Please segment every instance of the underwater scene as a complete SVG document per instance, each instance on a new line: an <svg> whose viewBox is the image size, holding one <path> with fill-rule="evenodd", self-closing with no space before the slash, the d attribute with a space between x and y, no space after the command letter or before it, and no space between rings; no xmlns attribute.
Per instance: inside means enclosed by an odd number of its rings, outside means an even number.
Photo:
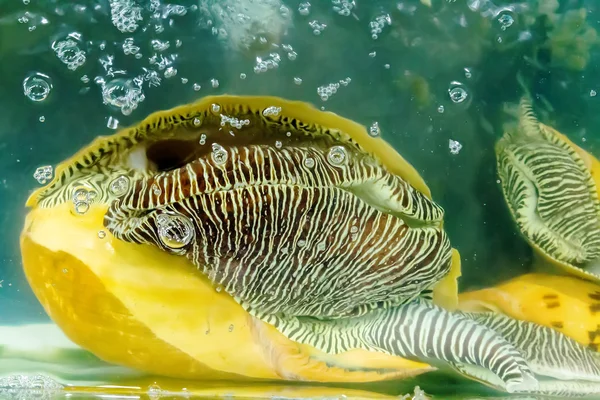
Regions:
<svg viewBox="0 0 600 400"><path fill-rule="evenodd" d="M0 261L0 399L176 399L521 399L600 398L600 2L591 0L0 0Z"/></svg>

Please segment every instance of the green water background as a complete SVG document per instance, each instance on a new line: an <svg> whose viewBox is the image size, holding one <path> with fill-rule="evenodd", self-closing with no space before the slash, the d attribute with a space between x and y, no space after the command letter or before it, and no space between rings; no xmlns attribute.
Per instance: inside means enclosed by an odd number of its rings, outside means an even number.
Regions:
<svg viewBox="0 0 600 400"><path fill-rule="evenodd" d="M516 102L522 93L516 79L518 71L538 101L543 118L593 154L600 155L600 100L599 47L596 42L582 39L587 28L598 29L600 24L598 1L562 1L557 9L552 1L492 2L484 0L432 1L431 8L418 1L313 1L307 16L300 12L307 1L253 1L244 10L238 1L179 1L186 9L185 15L151 18L151 2L138 2L143 18L135 32L120 32L111 20L111 1L80 1L0 0L0 224L2 231L0 246L0 325L48 320L29 289L21 269L18 239L25 213L24 204L29 192L39 185L32 176L38 166L57 164L97 136L114 132L108 126L110 117L118 120L119 129L134 123L155 110L164 109L211 94L267 94L307 101L371 127L376 121L384 138L418 169L430 187L434 197L446 210L446 227L454 247L460 250L463 263L462 290L486 286L527 271L531 253L517 232L506 209L497 181L493 147L510 115L503 112L503 102ZM128 80L153 70L162 78L159 86L141 85L145 98L128 117L115 107L103 103L102 88L93 78ZM71 71L52 47L74 32L80 35L76 46L85 53L85 63ZM46 101L34 102L24 95L23 82L34 71L51 77L52 89ZM261 10L259 4L272 13L257 16L255 28L248 30L235 18L238 12L252 17ZM168 58L178 74L168 79L151 59ZM257 58L272 59L275 52L280 58L277 67L256 74ZM467 99L455 104L447 92L455 80L467 92ZM319 95L319 87L346 80L325 102ZM132 38L143 58L124 54L122 46L126 38ZM171 43L162 53L152 48L153 39ZM371 23L382 20L382 30L374 40ZM450 139L463 146L455 155L449 147ZM239 41L248 39L252 46L245 48ZM556 38L554 46L546 46L550 37ZM314 30L325 23L319 35Z"/></svg>

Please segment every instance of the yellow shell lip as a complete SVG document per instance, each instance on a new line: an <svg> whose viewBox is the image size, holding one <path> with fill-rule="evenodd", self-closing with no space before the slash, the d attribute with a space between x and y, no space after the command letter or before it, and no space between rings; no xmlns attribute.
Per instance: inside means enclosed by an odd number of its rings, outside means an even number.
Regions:
<svg viewBox="0 0 600 400"><path fill-rule="evenodd" d="M27 207L36 207L41 199L78 171L102 164L131 163L140 147L148 160L134 160L133 164L142 162L141 169L146 168L151 172L158 170L168 170L181 166L199 156L209 152L213 143L238 145L248 143L260 143L269 144L305 141L321 141L353 146L373 156L392 173L398 175L427 197L431 198L430 190L416 170L382 138L370 136L364 126L330 112L320 111L310 104L298 101L291 101L269 96L245 96L220 95L205 97L195 103L153 113L137 124L109 136L101 136L69 158L56 166L54 179L45 186L32 192L25 203ZM269 132L265 124L275 125L283 120L288 121L296 128L293 132ZM263 121L255 128L245 124L244 118Z"/></svg>

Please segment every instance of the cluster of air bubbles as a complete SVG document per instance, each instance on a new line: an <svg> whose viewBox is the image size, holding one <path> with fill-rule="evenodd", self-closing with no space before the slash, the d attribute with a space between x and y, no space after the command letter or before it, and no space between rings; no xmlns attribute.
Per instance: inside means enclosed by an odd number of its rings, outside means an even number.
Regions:
<svg viewBox="0 0 600 400"><path fill-rule="evenodd" d="M299 14L305 16L309 15L311 6L310 2L303 2L299 4L298 9Z"/></svg>
<svg viewBox="0 0 600 400"><path fill-rule="evenodd" d="M315 164L315 162L314 158L310 157L308 157L304 159L303 164L308 168L314 168Z"/></svg>
<svg viewBox="0 0 600 400"><path fill-rule="evenodd" d="M469 79L472 78L472 72L470 68L464 68L463 71L464 69L464 74L465 78Z"/></svg>
<svg viewBox="0 0 600 400"><path fill-rule="evenodd" d="M350 0L332 0L333 8L334 12L335 12L342 16L350 16L353 9L356 5L354 0L348 1Z"/></svg>
<svg viewBox="0 0 600 400"><path fill-rule="evenodd" d="M114 179L109 185L109 189L111 194L115 196L120 196L122 195L128 190L129 186L129 179L128 177L124 175L120 175L120 176Z"/></svg>
<svg viewBox="0 0 600 400"><path fill-rule="evenodd" d="M140 86L135 84L131 79L118 78L106 83L100 82L102 85L102 95L104 104L110 105L120 109L123 115L130 115L137 107L140 102L144 101L145 97Z"/></svg>
<svg viewBox="0 0 600 400"><path fill-rule="evenodd" d="M345 164L347 160L347 156L346 149L342 146L333 146L329 151L327 157L327 159L332 165L337 166L341 166Z"/></svg>
<svg viewBox="0 0 600 400"><path fill-rule="evenodd" d="M379 137L381 133L380 126L379 128L379 124L376 120L375 122L373 122L369 128L369 135L373 137Z"/></svg>
<svg viewBox="0 0 600 400"><path fill-rule="evenodd" d="M377 17L369 23L372 39L376 40L382 32L385 27L391 25L392 22L389 14L384 14Z"/></svg>
<svg viewBox="0 0 600 400"><path fill-rule="evenodd" d="M462 148L462 144L457 141L450 139L449 140L449 147L451 154L456 155L459 153Z"/></svg>
<svg viewBox="0 0 600 400"><path fill-rule="evenodd" d="M112 55L106 55L103 57L99 58L99 60L98 60L105 71L107 76L112 77L116 75L122 75L126 73L126 71L122 70L113 70L112 66L113 64L114 56Z"/></svg>
<svg viewBox="0 0 600 400"><path fill-rule="evenodd" d="M137 5L133 0L110 0L111 21L118 30L124 33L133 33L138 27L139 21L142 21L142 8Z"/></svg>
<svg viewBox="0 0 600 400"><path fill-rule="evenodd" d="M133 83L138 87L142 87L143 83L147 82L149 87L156 87L160 85L162 80L160 76L157 71L149 69L143 68L142 69L144 73L134 78L133 79Z"/></svg>
<svg viewBox="0 0 600 400"><path fill-rule="evenodd" d="M287 52L288 59L292 61L294 61L297 57L297 53L294 51L292 46L288 44L282 44L282 49Z"/></svg>
<svg viewBox="0 0 600 400"><path fill-rule="evenodd" d="M151 187L151 189L152 193L156 196L160 196L162 194L162 190L160 186L155 182L154 182Z"/></svg>
<svg viewBox="0 0 600 400"><path fill-rule="evenodd" d="M159 214L156 220L158 235L163 245L169 249L177 251L188 245L193 240L195 233L193 224L188 218L180 214L168 213Z"/></svg>
<svg viewBox="0 0 600 400"><path fill-rule="evenodd" d="M501 12L498 16L497 20L499 24L501 30L505 31L508 28L513 25L514 21L514 18L509 14L511 13L504 11L506 12Z"/></svg>
<svg viewBox="0 0 600 400"><path fill-rule="evenodd" d="M256 57L256 63L254 67L254 72L257 74L266 72L271 69L277 68L281 60L280 54L276 53L270 53L268 58L264 59L261 57Z"/></svg>
<svg viewBox="0 0 600 400"><path fill-rule="evenodd" d="M72 32L66 39L53 42L51 46L59 60L65 64L69 70L74 71L86 62L86 53L77 45L80 40L80 35Z"/></svg>
<svg viewBox="0 0 600 400"><path fill-rule="evenodd" d="M33 176L39 184L46 184L53 176L53 167L48 165L46 166L42 166L37 168L34 173Z"/></svg>
<svg viewBox="0 0 600 400"><path fill-rule="evenodd" d="M248 119L239 120L238 118L234 117L230 117L223 114L221 114L221 120L220 125L224 127L228 124L238 129L241 129L242 127L250 124L250 120Z"/></svg>
<svg viewBox="0 0 600 400"><path fill-rule="evenodd" d="M200 145L204 145L206 142L206 134L202 133L200 137L199 142Z"/></svg>
<svg viewBox="0 0 600 400"><path fill-rule="evenodd" d="M327 101L332 95L336 94L340 86L347 86L351 82L351 78L347 77L347 78L341 80L337 82L326 84L328 85L319 86L317 89L317 93L322 101Z"/></svg>
<svg viewBox="0 0 600 400"><path fill-rule="evenodd" d="M132 38L126 38L123 43L122 46L123 51L125 55L135 55L137 59L142 57L140 53L139 54L140 47L134 44L134 39ZM138 53L140 56L138 57Z"/></svg>
<svg viewBox="0 0 600 400"><path fill-rule="evenodd" d="M170 42L168 41L162 41L158 39L155 39L151 40L151 45L154 50L158 52L162 52L166 50L170 47Z"/></svg>
<svg viewBox="0 0 600 400"><path fill-rule="evenodd" d="M176 54L172 54L168 56L165 57L164 55L154 54L153 56L149 58L149 64L152 65L156 65L159 70L162 71L171 66L176 58Z"/></svg>
<svg viewBox="0 0 600 400"><path fill-rule="evenodd" d="M265 108L262 113L264 117L273 116L277 116L279 115L281 111L281 107L272 106L268 106L270 107Z"/></svg>
<svg viewBox="0 0 600 400"><path fill-rule="evenodd" d="M218 88L220 84L218 80L219 79L212 78L211 81L211 86L214 88Z"/></svg>
<svg viewBox="0 0 600 400"><path fill-rule="evenodd" d="M313 34L318 35L322 34L320 33L328 26L324 23L320 23L316 20L313 20L309 22L309 25L313 31Z"/></svg>
<svg viewBox="0 0 600 400"><path fill-rule="evenodd" d="M90 206L94 201L97 196L97 191L82 186L75 189L72 194L72 200L74 207L74 211L78 214L83 215L88 211Z"/></svg>
<svg viewBox="0 0 600 400"><path fill-rule="evenodd" d="M187 14L187 9L185 6L179 5L168 4L163 8L162 19L166 19L172 16L183 16Z"/></svg>
<svg viewBox="0 0 600 400"><path fill-rule="evenodd" d="M301 85L303 80L301 79L303 78L298 77L294 77L293 79L295 84L297 85Z"/></svg>
<svg viewBox="0 0 600 400"><path fill-rule="evenodd" d="M50 93L52 88L52 84L51 80L47 75L39 73L34 73L26 78L23 82L23 87L24 93L26 97L33 101L38 102L42 101L46 99Z"/></svg>
<svg viewBox="0 0 600 400"><path fill-rule="evenodd" d="M13 389L23 391L14 398L20 398L23 393L27 393L27 390L38 390L51 391L56 390L56 391L64 389L63 385L44 375L9 375L7 376L0 377L0 389ZM45 396L41 396L38 394L30 392L27 396L38 398L45 398ZM44 395L50 394L49 392L45 392Z"/></svg>
<svg viewBox="0 0 600 400"><path fill-rule="evenodd" d="M218 165L222 165L227 161L228 155L227 151L220 145L215 143L213 143L212 148L211 157L214 163Z"/></svg>

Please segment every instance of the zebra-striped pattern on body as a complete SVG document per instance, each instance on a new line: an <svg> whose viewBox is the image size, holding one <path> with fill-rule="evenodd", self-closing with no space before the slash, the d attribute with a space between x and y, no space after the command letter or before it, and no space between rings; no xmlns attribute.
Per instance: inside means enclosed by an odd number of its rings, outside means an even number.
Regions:
<svg viewBox="0 0 600 400"><path fill-rule="evenodd" d="M589 394L596 394L600 392L600 355L565 335L553 329L530 322L516 320L500 314L489 313L459 313L496 332L518 349L539 381L540 386L537 392L541 394L556 396L581 396Z"/></svg>
<svg viewBox="0 0 600 400"><path fill-rule="evenodd" d="M451 247L446 234L438 227L443 212L441 208L396 176L390 176L376 163L354 156L344 167L327 163L327 152L317 148L288 148L277 150L264 146L246 146L228 149L227 163L218 164L208 156L175 170L142 180L125 196L113 203L105 218L105 225L117 238L138 243L149 242L169 250L161 241L157 218L163 213L174 212L190 220L195 228L195 239L185 252L186 256L216 284L221 286L247 307L269 313L336 318L363 314L373 309L399 304L413 298L443 277L450 268ZM408 217L409 223L391 213ZM305 159L313 160L308 166Z"/></svg>
<svg viewBox="0 0 600 400"><path fill-rule="evenodd" d="M326 152L319 148L301 147L291 147L276 149L269 146L249 146L224 148L228 157L225 163L219 165L209 157L200 158L178 169L138 180L135 187L112 210L119 219L127 218L134 210L138 212L149 210L180 202L192 196L253 186L270 185L282 185L319 188L335 186L350 191L374 207L423 225L438 225L443 218L443 209L396 175L390 174L373 159L365 155L348 153L348 157L353 157L344 166L335 166L328 162ZM306 165L306 160L311 160L310 167Z"/></svg>
<svg viewBox="0 0 600 400"><path fill-rule="evenodd" d="M535 391L537 383L526 361L516 347L492 329L476 322L458 313L451 313L420 298L400 306L383 310L377 310L361 317L326 321L322 321L311 318L284 318L279 316L257 313L258 317L272 324L285 335L295 341L308 344L328 353L339 353L359 348L391 354L427 362L440 366L457 363L477 366L496 376L495 381L500 379L504 387L513 390Z"/></svg>
<svg viewBox="0 0 600 400"><path fill-rule="evenodd" d="M449 270L451 250L447 236L442 230L432 227L411 229L400 219L372 208L351 193L335 187L323 188L304 188L296 186L253 186L198 195L142 216L109 221L108 228L118 238L128 241L161 245L156 219L164 212L174 212L191 220L196 230L195 238L185 255L215 283L222 286L245 306L269 314L282 313L288 315L326 317L332 318L363 314L375 308L399 304L414 297L444 276Z"/></svg>
<svg viewBox="0 0 600 400"><path fill-rule="evenodd" d="M500 141L498 147L498 171L504 195L515 220L521 231L530 242L557 260L578 265L597 259L600 255L600 203L593 178L578 154L566 143L534 120L522 125L528 132L507 133ZM523 118L534 118L527 114Z"/></svg>

